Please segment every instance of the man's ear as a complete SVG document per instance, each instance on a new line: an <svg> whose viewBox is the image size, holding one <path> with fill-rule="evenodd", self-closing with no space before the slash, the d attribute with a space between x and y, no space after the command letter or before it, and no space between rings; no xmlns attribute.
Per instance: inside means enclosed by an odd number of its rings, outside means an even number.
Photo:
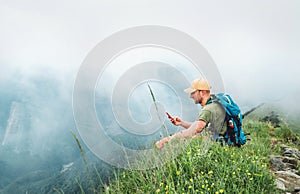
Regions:
<svg viewBox="0 0 300 194"><path fill-rule="evenodd" d="M200 90L204 93L202 94L205 95L209 94L209 91L205 90Z"/></svg>

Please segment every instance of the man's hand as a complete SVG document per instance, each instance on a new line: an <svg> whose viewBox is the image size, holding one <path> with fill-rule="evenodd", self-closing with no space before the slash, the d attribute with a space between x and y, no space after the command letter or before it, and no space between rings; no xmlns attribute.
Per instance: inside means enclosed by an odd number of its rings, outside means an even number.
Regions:
<svg viewBox="0 0 300 194"><path fill-rule="evenodd" d="M159 141L158 141L155 143L156 147L160 149L163 148L164 144L168 142L168 137L166 137L164 138Z"/></svg>
<svg viewBox="0 0 300 194"><path fill-rule="evenodd" d="M169 119L174 125L179 126L180 126L181 122L181 118L176 116L177 117L172 117L167 111L166 113Z"/></svg>
<svg viewBox="0 0 300 194"><path fill-rule="evenodd" d="M176 116L173 118L173 122L172 123L177 126L181 126L182 122L182 119L180 117Z"/></svg>
<svg viewBox="0 0 300 194"><path fill-rule="evenodd" d="M192 137L198 133L200 133L205 126L206 126L206 122L205 122L202 120L198 120L194 122L191 124L184 121L182 121L180 117L174 117L174 122L173 124L178 126L179 125L184 127L188 129L186 129L176 133L169 137L166 137L155 143L156 147L160 149L161 148L165 145L164 144L171 140L175 138L188 138Z"/></svg>

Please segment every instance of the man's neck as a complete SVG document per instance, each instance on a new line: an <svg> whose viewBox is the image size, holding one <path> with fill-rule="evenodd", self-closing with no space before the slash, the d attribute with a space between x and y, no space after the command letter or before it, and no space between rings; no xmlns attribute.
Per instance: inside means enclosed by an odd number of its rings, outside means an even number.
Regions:
<svg viewBox="0 0 300 194"><path fill-rule="evenodd" d="M203 97L203 100L201 104L202 107L206 105L207 101L210 99L210 95L207 95Z"/></svg>

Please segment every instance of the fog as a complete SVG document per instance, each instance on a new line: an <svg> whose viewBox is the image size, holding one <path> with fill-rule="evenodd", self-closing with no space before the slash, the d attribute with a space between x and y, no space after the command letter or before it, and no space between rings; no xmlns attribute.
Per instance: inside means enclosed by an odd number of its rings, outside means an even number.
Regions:
<svg viewBox="0 0 300 194"><path fill-rule="evenodd" d="M141 2L133 0L127 2L115 1L89 1L85 3L77 3L70 1L53 1L49 3L42 3L35 1L20 2L16 1L1 1L1 17L0 22L2 27L0 36L1 66L15 66L15 68L32 69L39 66L56 68L66 76L74 76L87 53L98 43L106 37L117 31L134 26L154 24L168 26L185 32L197 39L208 51L218 66L224 82L226 90L234 95L243 105L245 109L249 108L246 104L253 105L260 101L268 101L274 98L281 98L287 93L295 92L300 82L298 77L299 49L299 2L295 0L287 2L277 1L248 1L244 2L234 1L218 2L191 1L174 3L170 1L145 1ZM279 88L281 92L277 92Z"/></svg>
<svg viewBox="0 0 300 194"><path fill-rule="evenodd" d="M300 65L300 22L300 4L299 0L277 1L240 1L236 0L222 1L186 1L182 2L150 0L108 1L89 0L84 2L60 1L43 2L35 0L22 1L4 0L0 3L0 114L0 148L8 150L0 159L9 163L9 153L38 157L39 166L49 166L59 171L62 165L73 161L80 156L70 131L74 130L80 138L72 111L72 93L77 74L84 60L97 44L118 31L137 26L150 25L166 26L183 32L194 38L205 48L217 67L223 82L222 88L236 100L244 112L263 102L286 106L284 102L288 100L289 114L300 113L300 105L293 102L300 92ZM191 106L190 111L195 114L186 117L192 121L199 109L182 91L193 78L206 76L196 71L189 61L170 50L154 49L137 50L117 58L101 75L95 88L96 108L97 115L109 136L120 138L124 133L123 129L126 124L121 125L115 118L116 114L110 109L119 110L124 109L122 101L113 108L111 102L114 86L122 75L132 69L137 64L152 61L169 65L185 76L186 82L176 83L177 77L161 71L155 72L155 78L147 82L136 83L126 82L120 93L129 95L130 99L124 99L130 110L130 114L141 126L149 124L151 117L150 107L153 102L146 83L151 85L156 98L164 109L175 115L182 115L182 107ZM147 141L147 147L162 134L164 130L153 130ZM174 133L177 129L167 123L167 127ZM212 85L213 92L219 92L219 86ZM137 77L142 79L146 72L140 71ZM143 143L145 139L141 138L137 144ZM50 156L54 159L45 164ZM28 171L39 168L29 167ZM130 85L130 92L125 92ZM124 96L118 96L119 101ZM172 83L165 86L167 82Z"/></svg>
<svg viewBox="0 0 300 194"><path fill-rule="evenodd" d="M50 68L36 68L33 70L21 71L17 69L8 77L12 78L0 83L1 91L1 136L2 146L10 146L14 147L16 152L24 151L32 155L48 155L50 150L51 152L53 147L58 145L63 146L67 144L61 138L67 135L68 131L74 129L74 125L72 122L72 112L70 100L71 96L71 89L72 85L68 85L65 81L63 77L58 77L57 73ZM15 142L15 136L12 135L20 136L17 134L20 134L21 142ZM73 147L69 151L74 152ZM4 135L5 132L11 134ZM22 145L22 141L27 143ZM58 150L58 152L62 152L62 150Z"/></svg>

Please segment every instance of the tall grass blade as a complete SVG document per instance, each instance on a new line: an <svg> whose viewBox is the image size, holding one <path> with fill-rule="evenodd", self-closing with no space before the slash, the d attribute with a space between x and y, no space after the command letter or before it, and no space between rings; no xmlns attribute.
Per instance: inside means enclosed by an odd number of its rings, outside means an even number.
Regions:
<svg viewBox="0 0 300 194"><path fill-rule="evenodd" d="M80 189L81 193L81 194L85 194L85 192L80 181L76 178L76 181Z"/></svg>
<svg viewBox="0 0 300 194"><path fill-rule="evenodd" d="M89 166L86 159L85 154L83 150L80 142L78 138L74 132L72 130L71 132L73 136L76 141L77 145L79 148L81 155L82 158L87 171L90 184L94 193L96 193L96 191L93 180L92 181L91 172Z"/></svg>
<svg viewBox="0 0 300 194"><path fill-rule="evenodd" d="M155 106L157 115L159 119L159 120L162 124L162 125L165 130L166 136L169 136L169 133L167 128L162 118L160 117L158 107L156 101L155 96L151 87L148 82L147 84L148 88L152 97L152 100Z"/></svg>
<svg viewBox="0 0 300 194"><path fill-rule="evenodd" d="M64 194L64 191L61 189L53 188L53 192L54 191L59 194ZM27 192L25 193L27 194Z"/></svg>

